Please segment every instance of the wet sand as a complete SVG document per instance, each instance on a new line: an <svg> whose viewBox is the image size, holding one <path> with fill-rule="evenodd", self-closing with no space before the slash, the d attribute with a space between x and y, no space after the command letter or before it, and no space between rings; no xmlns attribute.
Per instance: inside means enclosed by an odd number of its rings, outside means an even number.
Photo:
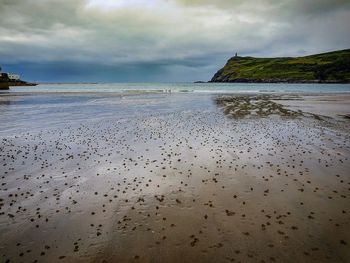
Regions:
<svg viewBox="0 0 350 263"><path fill-rule="evenodd" d="M266 108L259 114L234 115L235 109L225 110L227 105L214 103L217 97L205 96L208 107L200 109L191 106L171 112L154 109L150 115L140 111L128 118L117 113L102 120L69 122L56 128L34 129L7 135L3 133L0 138L0 262L350 262L350 146L349 121L345 118L316 118L303 110L308 100L298 100L298 110L290 106L289 101L266 99L284 107L254 99ZM290 114L284 109L289 109L301 114ZM166 97L176 96L169 93ZM238 97L240 107L242 99Z"/></svg>
<svg viewBox="0 0 350 263"><path fill-rule="evenodd" d="M284 100L279 100L278 102L285 106L288 106L288 108L296 110L302 110L303 112L307 112L315 114L326 117L329 117L338 120L342 120L346 116L350 117L349 113L350 103L350 95L346 94L331 94L315 95L309 94L311 95L300 95L292 100L288 100L288 97Z"/></svg>

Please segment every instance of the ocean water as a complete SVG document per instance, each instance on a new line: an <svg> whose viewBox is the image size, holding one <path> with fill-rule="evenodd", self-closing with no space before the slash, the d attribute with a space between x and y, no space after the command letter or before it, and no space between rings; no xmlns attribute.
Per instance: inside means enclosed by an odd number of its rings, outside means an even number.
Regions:
<svg viewBox="0 0 350 263"><path fill-rule="evenodd" d="M157 83L119 84L44 84L32 87L12 87L10 91L0 92L0 136L16 135L27 131L51 129L77 125L88 122L124 120L145 115L152 115L191 111L213 111L218 110L212 99L218 94L231 93L303 93L307 94L350 93L350 85L344 85L294 84L221 84L207 83L203 84L183 83L171 84Z"/></svg>
<svg viewBox="0 0 350 263"><path fill-rule="evenodd" d="M296 92L300 93L350 93L350 84L261 84L239 83L107 83L105 84L42 84L32 87L16 87L12 88L11 92L102 92L125 93L148 93L152 92L167 93L171 92L174 93L242 93L277 92L283 92L292 93Z"/></svg>

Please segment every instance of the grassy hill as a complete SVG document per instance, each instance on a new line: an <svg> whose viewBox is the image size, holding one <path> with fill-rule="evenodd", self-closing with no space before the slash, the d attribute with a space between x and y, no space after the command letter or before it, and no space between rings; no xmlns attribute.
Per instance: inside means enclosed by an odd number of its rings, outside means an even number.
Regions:
<svg viewBox="0 0 350 263"><path fill-rule="evenodd" d="M301 57L260 58L248 57L233 57L229 59L225 66L216 73L210 82L255 82L272 83L276 82L299 83L350 83L350 49L337 51Z"/></svg>

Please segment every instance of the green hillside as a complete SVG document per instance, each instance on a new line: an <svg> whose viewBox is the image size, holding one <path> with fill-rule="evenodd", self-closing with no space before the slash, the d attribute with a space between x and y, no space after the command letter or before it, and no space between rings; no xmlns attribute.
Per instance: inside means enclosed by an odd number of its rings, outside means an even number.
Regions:
<svg viewBox="0 0 350 263"><path fill-rule="evenodd" d="M287 57L273 58L235 57L230 58L225 66L216 73L210 82L270 82L309 83L319 82L324 83L350 83L350 49L302 57Z"/></svg>

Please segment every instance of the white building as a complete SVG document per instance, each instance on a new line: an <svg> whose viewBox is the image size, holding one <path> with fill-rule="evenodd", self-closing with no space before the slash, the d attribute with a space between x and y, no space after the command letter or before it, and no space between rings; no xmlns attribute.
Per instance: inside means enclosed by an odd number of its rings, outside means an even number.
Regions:
<svg viewBox="0 0 350 263"><path fill-rule="evenodd" d="M8 78L11 80L19 80L20 79L20 75L16 74L8 73Z"/></svg>

